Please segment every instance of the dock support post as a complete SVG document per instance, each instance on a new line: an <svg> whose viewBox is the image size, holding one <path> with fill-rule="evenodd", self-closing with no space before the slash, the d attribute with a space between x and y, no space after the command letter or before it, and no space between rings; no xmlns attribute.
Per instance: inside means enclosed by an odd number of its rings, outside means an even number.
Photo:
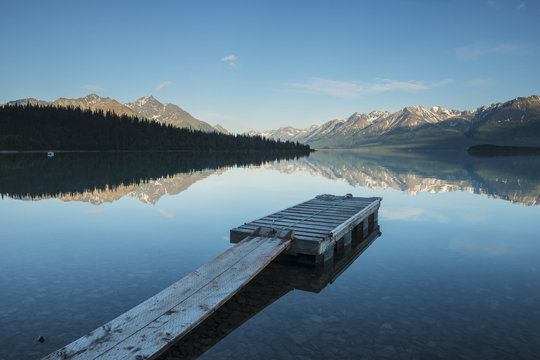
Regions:
<svg viewBox="0 0 540 360"><path fill-rule="evenodd" d="M350 231L344 235L344 247L343 252L344 254L348 254L352 249L353 234L353 230Z"/></svg>
<svg viewBox="0 0 540 360"><path fill-rule="evenodd" d="M359 241L361 240L363 235L362 232L362 223L359 223L359 224L355 226L351 232L352 238L355 242Z"/></svg>
<svg viewBox="0 0 540 360"><path fill-rule="evenodd" d="M332 260L334 256L334 246L330 246L321 254L316 256L316 264L325 264Z"/></svg>
<svg viewBox="0 0 540 360"><path fill-rule="evenodd" d="M362 223L362 239L366 238L369 233L369 223L368 218L365 218Z"/></svg>
<svg viewBox="0 0 540 360"><path fill-rule="evenodd" d="M344 235L344 247L349 247L351 245L352 241L352 230Z"/></svg>
<svg viewBox="0 0 540 360"><path fill-rule="evenodd" d="M370 214L368 218L368 231L370 232L374 230L378 223L378 217L376 212L371 214Z"/></svg>
<svg viewBox="0 0 540 360"><path fill-rule="evenodd" d="M343 238L343 246L346 253L349 249L350 250L352 243L352 230L344 235Z"/></svg>

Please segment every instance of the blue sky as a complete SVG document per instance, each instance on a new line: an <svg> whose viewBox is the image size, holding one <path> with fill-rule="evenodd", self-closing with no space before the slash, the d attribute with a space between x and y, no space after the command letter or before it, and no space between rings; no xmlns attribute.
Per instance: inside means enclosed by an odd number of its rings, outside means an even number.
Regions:
<svg viewBox="0 0 540 360"><path fill-rule="evenodd" d="M270 129L288 125L303 127L360 112L383 110L395 111L407 105L436 106L458 109L472 109L482 105L540 93L540 1L515 0L499 1L456 1L428 0L382 1L167 1L142 2L68 1L3 2L0 14L0 36L2 47L0 59L0 103L26 97L53 100L59 97L81 97L92 93L126 102L151 94L162 102L175 103L196 117L214 124L218 123L235 132Z"/></svg>

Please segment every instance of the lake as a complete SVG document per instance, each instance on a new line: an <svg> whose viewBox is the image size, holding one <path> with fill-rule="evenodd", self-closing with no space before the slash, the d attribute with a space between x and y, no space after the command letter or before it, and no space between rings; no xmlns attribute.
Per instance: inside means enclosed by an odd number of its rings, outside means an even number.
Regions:
<svg viewBox="0 0 540 360"><path fill-rule="evenodd" d="M161 358L200 357L204 359L281 359L374 358L425 359L450 358L477 359L538 358L540 349L540 156L479 158L462 153L389 153L362 151L318 151L306 157L252 154L240 157L234 154L119 153L58 153L51 159L45 154L0 154L0 359L33 359L43 357L125 312L230 248L228 229L323 194L383 197L378 217L381 235L362 245L340 274L274 263L182 343L178 344Z"/></svg>

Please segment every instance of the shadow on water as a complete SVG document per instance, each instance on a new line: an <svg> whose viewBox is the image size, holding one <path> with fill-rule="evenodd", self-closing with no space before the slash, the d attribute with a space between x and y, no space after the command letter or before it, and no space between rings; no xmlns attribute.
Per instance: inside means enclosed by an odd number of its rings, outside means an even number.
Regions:
<svg viewBox="0 0 540 360"><path fill-rule="evenodd" d="M292 261L287 256L282 256L268 266L248 284L213 314L157 358L161 360L186 359L195 359L199 357L247 321L273 303L293 290L300 290L315 293L319 293L329 284L333 283L381 234L378 226L364 238L353 238L352 245L348 248L341 248L335 255L333 261L323 266L302 266Z"/></svg>
<svg viewBox="0 0 540 360"><path fill-rule="evenodd" d="M215 170L227 167L240 166L259 166L268 162L297 159L306 154L287 152L256 152L240 153L236 152L204 153L158 152L68 152L64 153L56 153L54 157L48 157L43 153L0 154L0 195L21 199L36 199L58 197L97 191L110 191L120 187L143 184L161 178L171 178L180 174L192 174L208 170Z"/></svg>

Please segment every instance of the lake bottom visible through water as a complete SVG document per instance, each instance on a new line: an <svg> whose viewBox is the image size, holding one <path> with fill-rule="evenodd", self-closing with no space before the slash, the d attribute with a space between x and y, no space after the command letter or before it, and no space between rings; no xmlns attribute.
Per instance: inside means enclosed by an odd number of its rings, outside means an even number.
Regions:
<svg viewBox="0 0 540 360"><path fill-rule="evenodd" d="M217 314L228 321L218 321L194 340L191 355L203 358L320 359L334 358L397 359L536 359L540 353L540 235L538 228L540 180L534 157L499 160L468 158L455 160L409 155L405 158L338 151L313 153L309 158L265 162L246 167L227 164L223 167L174 171L174 162L166 161L167 173L160 175L160 169L147 168L148 177L139 183L120 180L108 189L106 177L95 178L99 187L73 191L61 167L54 169L63 182L52 176L53 188L33 178L31 186L6 180L1 184L0 219L0 359L38 359L100 326L148 298L230 248L229 229L325 193L384 198L379 213L380 234L340 275L328 282L324 275L278 268L255 279ZM41 160L1 160L2 179L23 169L30 176L34 165L43 170ZM134 163L121 170L128 178ZM173 348L164 358L179 357ZM282 282L282 278L304 280L292 283ZM38 336L44 336L45 343L37 343Z"/></svg>

